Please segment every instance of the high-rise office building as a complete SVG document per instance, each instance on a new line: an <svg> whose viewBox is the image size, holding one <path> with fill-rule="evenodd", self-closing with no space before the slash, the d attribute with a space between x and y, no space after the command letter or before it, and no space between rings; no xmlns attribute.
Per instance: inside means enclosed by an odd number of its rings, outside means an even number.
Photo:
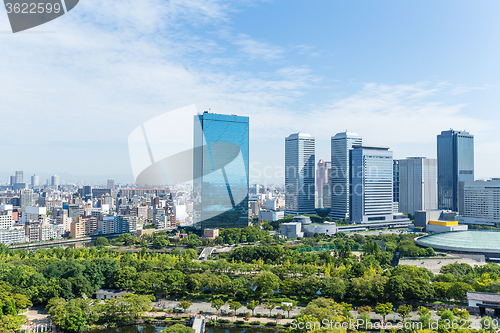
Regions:
<svg viewBox="0 0 500 333"><path fill-rule="evenodd" d="M81 190L81 196L85 201L92 200L92 187L88 185L84 186L83 187Z"/></svg>
<svg viewBox="0 0 500 333"><path fill-rule="evenodd" d="M336 220L349 218L350 186L349 174L350 156L349 152L352 150L353 146L362 144L362 139L358 134L351 132L340 132L331 138L331 179L330 183L331 199L331 212L329 216Z"/></svg>
<svg viewBox="0 0 500 333"><path fill-rule="evenodd" d="M398 160L399 164L399 207L400 211L411 214L415 214L415 211L422 210L433 210L438 208L437 201L437 159L428 159L424 157L410 157L406 159Z"/></svg>
<svg viewBox="0 0 500 333"><path fill-rule="evenodd" d="M31 177L31 185L34 186L38 186L40 185L39 181L39 177L38 175L34 175L32 176Z"/></svg>
<svg viewBox="0 0 500 333"><path fill-rule="evenodd" d="M438 174L438 209L458 211L458 192L459 182L464 181L474 181L474 136L464 131L447 130L440 133L437 138L437 152Z"/></svg>
<svg viewBox="0 0 500 333"><path fill-rule="evenodd" d="M51 177L51 184L49 185L54 186L59 186L59 176L55 175Z"/></svg>
<svg viewBox="0 0 500 333"><path fill-rule="evenodd" d="M388 222L393 220L393 164L392 151L384 147L354 146L350 153L350 193L351 197L350 206L350 221L358 223Z"/></svg>
<svg viewBox="0 0 500 333"><path fill-rule="evenodd" d="M20 206L23 210L24 209L33 205L33 190L31 189L21 189L20 192Z"/></svg>
<svg viewBox="0 0 500 333"><path fill-rule="evenodd" d="M16 182L16 177L14 176L10 176L10 185L13 186Z"/></svg>
<svg viewBox="0 0 500 333"><path fill-rule="evenodd" d="M15 174L15 183L18 184L23 183L23 171L16 171Z"/></svg>
<svg viewBox="0 0 500 333"><path fill-rule="evenodd" d="M327 162L321 159L318 162L317 166L316 175L316 189L318 194L318 198L321 205L320 207L324 207L324 195L323 190L324 184L328 183L329 179L329 175L331 168L331 162ZM330 202L328 202L328 206L330 206ZM330 197L329 194L328 197Z"/></svg>
<svg viewBox="0 0 500 333"><path fill-rule="evenodd" d="M393 160L393 202L398 203L399 203L400 197L400 181L399 164L399 160Z"/></svg>
<svg viewBox="0 0 500 333"><path fill-rule="evenodd" d="M193 184L194 196L193 204L194 226L198 229L215 228L248 227L248 200L249 178L249 117L217 114L206 112L195 117L194 122Z"/></svg>
<svg viewBox="0 0 500 333"><path fill-rule="evenodd" d="M108 189L115 190L115 183L114 179L108 179L107 182L107 186L106 188Z"/></svg>
<svg viewBox="0 0 500 333"><path fill-rule="evenodd" d="M459 208L458 212L461 216L458 221L465 223L481 224L499 227L500 225L500 179L493 179L488 181L478 180L480 181L462 182L459 185Z"/></svg>
<svg viewBox="0 0 500 333"><path fill-rule="evenodd" d="M297 133L289 135L285 140L285 214L291 215L304 214L315 214L315 140L311 135L303 133Z"/></svg>

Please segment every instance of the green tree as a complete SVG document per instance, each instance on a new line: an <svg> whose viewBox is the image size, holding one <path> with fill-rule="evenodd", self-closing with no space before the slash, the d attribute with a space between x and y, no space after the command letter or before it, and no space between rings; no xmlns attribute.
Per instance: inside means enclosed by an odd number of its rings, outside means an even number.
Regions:
<svg viewBox="0 0 500 333"><path fill-rule="evenodd" d="M234 301L229 303L229 307L230 309L235 311L236 314L237 310L241 308L242 306L240 302Z"/></svg>
<svg viewBox="0 0 500 333"><path fill-rule="evenodd" d="M137 272L135 268L130 266L126 266L124 267L119 269L114 272L113 275L114 284L116 288L121 289L129 290L133 288L137 274Z"/></svg>
<svg viewBox="0 0 500 333"><path fill-rule="evenodd" d="M82 309L76 306L68 304L70 306L67 310L65 318L63 320L62 328L68 331L73 332L81 332L87 330L88 324L86 317Z"/></svg>
<svg viewBox="0 0 500 333"><path fill-rule="evenodd" d="M281 304L281 308L288 313L288 317L290 318L290 311L294 310L296 308L296 304L291 302L284 302Z"/></svg>
<svg viewBox="0 0 500 333"><path fill-rule="evenodd" d="M386 321L386 316L393 312L393 307L392 303L388 302L386 303L378 303L376 306L374 312L382 316L384 321Z"/></svg>
<svg viewBox="0 0 500 333"><path fill-rule="evenodd" d="M55 325L61 327L63 326L63 322L65 317L66 317L66 306L67 302L62 298L54 298L50 299L45 309L49 315L50 318Z"/></svg>
<svg viewBox="0 0 500 333"><path fill-rule="evenodd" d="M216 309L217 312L224 306L226 302L219 298L218 298L211 300L211 307Z"/></svg>
<svg viewBox="0 0 500 333"><path fill-rule="evenodd" d="M259 273L254 277L252 281L257 287L258 292L261 296L266 295L270 295L273 290L278 290L280 285L280 279L274 274L270 272L265 271Z"/></svg>
<svg viewBox="0 0 500 333"><path fill-rule="evenodd" d="M193 303L187 300L182 300L184 301L179 302L177 306L185 311L189 309L193 304Z"/></svg>
<svg viewBox="0 0 500 333"><path fill-rule="evenodd" d="M309 302L306 308L301 311L297 318L297 322L312 323L317 322L321 323L325 320L330 321L342 323L347 321L352 318L352 314L349 311L349 306L346 304L340 304L330 299L323 298L319 298ZM303 330L297 330L300 333L314 329L313 328L309 329Z"/></svg>
<svg viewBox="0 0 500 333"><path fill-rule="evenodd" d="M255 310L259 305L260 304L258 300L253 300L251 301L246 304L246 308L252 311L253 315L255 315Z"/></svg>
<svg viewBox="0 0 500 333"><path fill-rule="evenodd" d="M422 306L419 306L417 312L417 313L419 316L418 321L421 322L423 327L430 327L431 319L431 314L430 310Z"/></svg>
<svg viewBox="0 0 500 333"><path fill-rule="evenodd" d="M12 297L14 299L16 308L19 309L24 309L33 306L32 302L29 299L26 295L20 294L13 294Z"/></svg>
<svg viewBox="0 0 500 333"><path fill-rule="evenodd" d="M99 247L100 246L108 246L110 245L108 239L104 237L101 237L97 238L95 242L95 246Z"/></svg>
<svg viewBox="0 0 500 333"><path fill-rule="evenodd" d="M358 315L357 320L362 320L363 322L363 327L364 329L368 329L368 323L371 321L370 314L369 312L363 312Z"/></svg>
<svg viewBox="0 0 500 333"><path fill-rule="evenodd" d="M486 330L488 332L495 332L497 331L497 327L490 316L484 316L481 320L480 322L482 329Z"/></svg>
<svg viewBox="0 0 500 333"><path fill-rule="evenodd" d="M276 303L272 302L265 302L264 305L265 308L269 310L270 310L270 317L272 314L272 310L276 307Z"/></svg>
<svg viewBox="0 0 500 333"><path fill-rule="evenodd" d="M332 298L336 300L342 300L346 294L347 286L346 282L342 279L338 277L326 277L321 280L321 291L324 295Z"/></svg>
<svg viewBox="0 0 500 333"><path fill-rule="evenodd" d="M170 242L168 238L164 236L158 236L160 237L156 237L153 241L153 248L156 249L162 249L167 247L168 245L169 247Z"/></svg>
<svg viewBox="0 0 500 333"><path fill-rule="evenodd" d="M468 291L475 291L474 287L466 283L462 282L456 282L452 284L448 292L448 297L460 301L468 299L466 295Z"/></svg>
<svg viewBox="0 0 500 333"><path fill-rule="evenodd" d="M5 316L0 316L0 332L5 333L13 333L20 332L21 328L21 326L25 323L26 319L26 316L10 315L3 315Z"/></svg>
<svg viewBox="0 0 500 333"><path fill-rule="evenodd" d="M195 234L190 234L187 238L187 246L192 248L196 248L201 246L202 244L202 242L199 237Z"/></svg>
<svg viewBox="0 0 500 333"><path fill-rule="evenodd" d="M397 312L403 321L410 317L410 313L412 310L412 306L410 305L400 305L397 310Z"/></svg>

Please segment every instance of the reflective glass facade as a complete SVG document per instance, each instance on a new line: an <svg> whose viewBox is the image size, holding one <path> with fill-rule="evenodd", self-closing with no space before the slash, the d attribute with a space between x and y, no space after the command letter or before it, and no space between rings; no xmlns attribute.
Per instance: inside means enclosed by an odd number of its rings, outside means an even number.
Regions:
<svg viewBox="0 0 500 333"><path fill-rule="evenodd" d="M450 130L441 132L437 139L438 175L438 208L448 210L458 211L458 183L462 181L474 181L474 137L467 132Z"/></svg>
<svg viewBox="0 0 500 333"><path fill-rule="evenodd" d="M235 115L225 115L209 113L195 116L194 127L193 185L194 193L194 226L198 229L215 228L248 227L248 196L249 174L249 118Z"/></svg>

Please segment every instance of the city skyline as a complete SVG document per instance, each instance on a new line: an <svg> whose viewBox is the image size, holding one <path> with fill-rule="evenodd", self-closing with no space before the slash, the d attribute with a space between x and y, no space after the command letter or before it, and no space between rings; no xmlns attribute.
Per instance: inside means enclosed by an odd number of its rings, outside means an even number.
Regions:
<svg viewBox="0 0 500 333"><path fill-rule="evenodd" d="M284 155L267 153L282 150L282 138L292 132L315 133L317 158L329 159L329 136L346 129L360 133L367 142L391 147L396 159L412 156L436 157L435 134L450 127L475 133L476 139L476 178L496 177L494 166L500 151L496 129L499 123L498 106L498 48L499 23L494 15L499 5L495 0L472 4L462 1L423 2L412 1L401 3L386 1L372 2L361 8L356 3L320 1L312 4L294 1L257 2L250 5L233 1L183 2L169 4L162 8L153 0L142 1L139 10L136 3L110 0L102 9L91 3L81 3L71 13L24 34L2 35L2 43L9 51L0 55L0 68L4 78L0 92L3 103L1 114L5 140L2 146L4 154L17 157L1 161L0 175L17 170L33 173L88 175L131 179L131 168L128 160L126 138L133 128L169 110L194 103L218 113L243 113L260 123L251 127L250 160L275 167L284 164ZM0 30L9 30L7 16L0 16ZM121 11L122 5L137 10ZM299 18L305 24L295 24Z"/></svg>
<svg viewBox="0 0 500 333"><path fill-rule="evenodd" d="M283 165L274 166L249 159L249 184L268 184L285 185L284 168L285 162L283 159ZM62 173L72 179L68 181L56 174L60 178L62 182L71 184L78 183L85 183L102 184L106 185L107 180L117 178L117 183L135 184L133 174L129 176L125 175L118 175L118 177L114 177L110 174L106 175L98 175L99 179L95 179L92 175L81 176ZM333 152L333 139L339 135L347 133L350 135L361 138L357 133L343 131L331 136L329 151L330 162L328 159L316 156L315 171L317 163L322 160L331 163ZM16 177L16 171L11 172L0 172L0 177L8 178L3 184L10 184ZM441 134L437 134L438 139L435 143L436 153L440 135L448 132L465 133L468 135L469 132L451 129L447 131L441 131ZM476 161L475 146L474 143L472 147L473 151L473 169L476 170ZM476 180L486 180L494 178L498 178L498 176L492 175L485 177L477 177ZM419 156L408 155L402 158L394 158L394 161L402 160ZM54 174L41 173L49 182ZM25 172L28 177L38 176L40 179L40 174ZM321 145L325 145L323 141L315 141ZM80 177L87 180L74 181ZM429 159L438 159L425 156L422 157ZM282 175L282 177L272 177L276 175ZM252 177L252 175L260 175L257 177ZM2 178L0 178L0 185L2 182ZM23 172L25 170L17 170Z"/></svg>

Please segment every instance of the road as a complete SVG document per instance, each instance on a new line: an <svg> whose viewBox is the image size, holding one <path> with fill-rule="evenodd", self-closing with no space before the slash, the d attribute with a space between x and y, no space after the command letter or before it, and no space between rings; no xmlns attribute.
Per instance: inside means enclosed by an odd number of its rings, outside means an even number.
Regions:
<svg viewBox="0 0 500 333"><path fill-rule="evenodd" d="M208 247L204 248L199 257L199 260L207 260L208 258L216 248L214 247Z"/></svg>

